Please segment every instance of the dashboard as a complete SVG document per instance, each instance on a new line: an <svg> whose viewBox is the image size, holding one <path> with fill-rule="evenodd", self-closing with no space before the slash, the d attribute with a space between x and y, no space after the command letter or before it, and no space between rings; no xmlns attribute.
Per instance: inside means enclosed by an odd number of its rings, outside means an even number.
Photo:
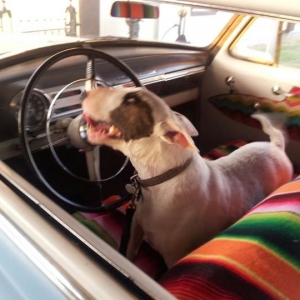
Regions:
<svg viewBox="0 0 300 300"><path fill-rule="evenodd" d="M172 108L194 100L199 96L199 87L208 57L207 54L198 51L167 48L138 47L134 46L118 47L105 46L97 49L108 53L126 63L136 74L142 84L165 100ZM73 56L58 62L41 77L27 100L26 113L26 130L31 139L33 149L41 149L47 146L45 130L48 111L51 104L54 100L52 124L57 120L64 118L73 118L81 113L81 99L85 92L86 56ZM37 51L35 56L30 52L28 57L24 56L23 60L0 69L0 158L5 159L20 155L21 147L18 140L18 122L22 95L28 81L34 72L47 58ZM95 65L97 77L97 85L111 86L115 88L132 85L131 80L115 66L101 59L97 59ZM51 128L51 134L60 130L57 125ZM61 136L53 138L60 140Z"/></svg>

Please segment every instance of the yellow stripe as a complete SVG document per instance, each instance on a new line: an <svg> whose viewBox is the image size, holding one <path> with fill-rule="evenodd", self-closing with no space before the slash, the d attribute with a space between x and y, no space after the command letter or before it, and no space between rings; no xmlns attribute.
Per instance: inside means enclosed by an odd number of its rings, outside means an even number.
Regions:
<svg viewBox="0 0 300 300"><path fill-rule="evenodd" d="M234 238L230 237L222 238L216 237L215 240L223 241L230 240L239 242L241 241L246 242L250 244L252 244L258 247L263 249L270 254L274 256L279 260L283 262L283 263L287 265L300 275L300 271L299 268L295 267L290 261L284 259L282 256L278 255L276 251L275 252L270 250L270 248L248 237L249 238ZM300 284L300 282L298 283ZM300 289L300 285L299 286Z"/></svg>
<svg viewBox="0 0 300 300"><path fill-rule="evenodd" d="M187 257L189 258L193 258L197 259L202 258L207 258L225 262L229 265L230 265L235 269L238 267L245 274L252 279L253 282L258 281L261 286L265 286L271 293L284 299L287 297L283 294L277 289L272 285L263 279L259 277L258 276L258 275L247 268L242 264L237 262L236 261L225 256L219 255L214 255L206 254L208 255L202 254L191 254Z"/></svg>
<svg viewBox="0 0 300 300"><path fill-rule="evenodd" d="M285 260L280 256L258 242L241 238L215 238L215 239L199 248L193 252L181 261L182 263L195 260L199 260L202 258L210 261L214 260L225 263L229 267L238 272L244 274L246 280L248 279L255 283L256 282L263 289L269 291L269 293L273 294L282 298L287 298L289 294L292 298L293 292L300 296L300 291L297 291L296 283L300 281L300 271L289 262ZM265 252L267 258L265 262L266 264L262 266L261 273L259 272L260 268L256 263L256 258L255 256L264 254ZM256 251L248 251L249 256L241 255L242 247L238 244L243 244L247 247L256 247ZM287 276L282 278L269 270L272 267L277 268L282 268L274 271L283 272L283 274L279 274L279 276ZM266 274L272 283L263 278ZM257 270L255 271L250 270L252 267ZM281 290L287 294L285 296L280 290ZM287 281L291 283L291 285L287 285ZM269 267L268 262L273 265ZM237 245L232 244L231 242L237 243ZM222 254L217 254L221 252Z"/></svg>

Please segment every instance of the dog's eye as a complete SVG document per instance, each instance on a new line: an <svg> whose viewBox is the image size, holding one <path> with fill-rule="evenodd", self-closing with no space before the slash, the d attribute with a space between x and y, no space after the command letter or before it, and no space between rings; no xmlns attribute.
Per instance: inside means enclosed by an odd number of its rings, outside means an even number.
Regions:
<svg viewBox="0 0 300 300"><path fill-rule="evenodd" d="M125 95L124 98L124 102L130 104L137 103L135 102L139 101L139 99L136 93L129 93Z"/></svg>

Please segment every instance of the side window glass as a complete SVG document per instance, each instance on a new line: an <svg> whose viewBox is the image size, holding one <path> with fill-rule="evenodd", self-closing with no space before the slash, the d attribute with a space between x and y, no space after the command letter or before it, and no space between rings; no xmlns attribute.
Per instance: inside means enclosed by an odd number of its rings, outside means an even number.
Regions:
<svg viewBox="0 0 300 300"><path fill-rule="evenodd" d="M230 53L234 56L239 58L262 63L269 64L273 64L276 59L276 48L278 35L279 21L273 19L261 17L256 19L249 25L241 36L232 45L230 49Z"/></svg>
<svg viewBox="0 0 300 300"><path fill-rule="evenodd" d="M282 26L282 31L281 44L280 48L278 64L281 65L298 68L300 69L300 23L290 23L284 22Z"/></svg>

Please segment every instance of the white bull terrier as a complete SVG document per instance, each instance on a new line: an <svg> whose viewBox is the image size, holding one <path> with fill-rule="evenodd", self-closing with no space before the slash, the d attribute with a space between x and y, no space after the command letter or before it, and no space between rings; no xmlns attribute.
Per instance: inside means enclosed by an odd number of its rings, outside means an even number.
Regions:
<svg viewBox="0 0 300 300"><path fill-rule="evenodd" d="M143 237L162 255L169 268L178 260L238 220L251 208L278 187L290 180L292 176L292 166L285 152L285 140L281 131L273 127L267 118L262 115L253 116L261 122L264 132L270 136L270 142L253 142L242 147L231 154L213 161L206 160L200 156L191 136L196 136L198 132L187 118L171 110L163 100L145 88L123 88L119 89L99 88L88 92L83 104L84 116L89 125L88 140L91 144L104 144L122 152L129 157L140 179L141 187L141 196L136 205L136 211L133 217L130 238L127 250L127 257L132 260L136 255ZM147 185L147 178L152 184Z"/></svg>

